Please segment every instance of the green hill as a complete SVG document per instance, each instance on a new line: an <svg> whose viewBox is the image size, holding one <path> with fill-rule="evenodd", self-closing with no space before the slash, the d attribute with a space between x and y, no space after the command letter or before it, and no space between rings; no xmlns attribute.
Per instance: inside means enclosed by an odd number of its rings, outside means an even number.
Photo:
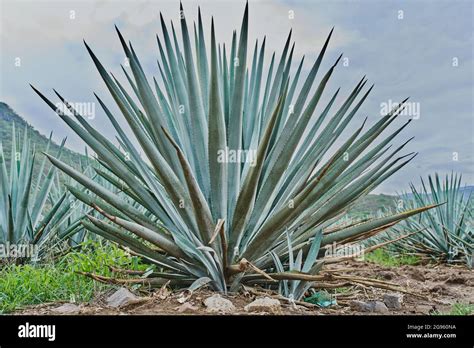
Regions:
<svg viewBox="0 0 474 348"><path fill-rule="evenodd" d="M362 218L365 217L376 214L380 211L384 212L395 211L396 209L397 198L398 197L384 194L370 194L365 196L358 200L351 210L349 212L350 215Z"/></svg>
<svg viewBox="0 0 474 348"><path fill-rule="evenodd" d="M8 105L6 103L0 102L0 141L2 145L8 168L10 161L11 153L12 131L13 124L14 124L18 135L17 144L21 144L23 140L23 136L25 127L28 127L29 140L31 140L31 144L35 146L37 157L35 161L35 171L38 172L41 163L44 156L42 152L45 151L48 141L48 137L37 131L33 126L29 124ZM73 166L77 167L84 156L65 148L63 151L61 159L65 162ZM61 146L53 141L50 146L49 153L54 156L56 156Z"/></svg>

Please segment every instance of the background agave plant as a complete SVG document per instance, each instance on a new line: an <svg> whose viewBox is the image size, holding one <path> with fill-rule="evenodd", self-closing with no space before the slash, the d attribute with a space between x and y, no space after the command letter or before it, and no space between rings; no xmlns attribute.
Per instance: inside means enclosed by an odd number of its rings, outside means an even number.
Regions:
<svg viewBox="0 0 474 348"><path fill-rule="evenodd" d="M74 235L83 228L80 222L84 215L80 215L80 209L70 209L73 202L68 192L64 190L59 182L58 172L54 166L46 166L47 161L46 156L42 159L38 176L34 176L33 171L37 154L28 134L28 126L23 133L23 140L20 142L20 133L15 130L16 125L12 124L12 142L9 165L8 169L1 141L0 146L0 242L7 250L13 245L36 245L37 254L33 257L37 258L47 250L41 247L46 244L61 233L68 236ZM60 158L65 143L64 139L56 156ZM45 151L49 151L52 134L51 134ZM75 223L70 222L73 214L77 215Z"/></svg>
<svg viewBox="0 0 474 348"><path fill-rule="evenodd" d="M409 218L385 233L377 237L378 241L392 239L397 236L419 231L395 243L390 247L392 251L399 253L408 253L422 255L448 262L454 262L465 261L469 267L473 268L474 250L474 244L473 217L472 213L473 205L472 195L462 191L461 180L462 176L457 174L446 175L443 181L436 172L433 176L429 175L427 183L421 178L421 188L417 189L414 184L410 184L411 194L402 194L400 198L403 206L413 210L421 206L433 204L438 206L434 209L426 212L415 217Z"/></svg>
<svg viewBox="0 0 474 348"><path fill-rule="evenodd" d="M180 43L174 26L168 27L161 15L162 38L157 36L160 79L148 79L133 47L117 32L130 66L122 69L133 93L129 92L115 76L108 73L87 44L87 48L103 80L139 144L138 148L103 101L95 96L118 134L118 147L100 133L57 92L57 96L69 109L68 113L61 111L46 97L35 89L40 96L96 153L100 162L114 177L109 181L124 192L126 199L105 188L56 158L49 156L52 163L88 189L75 196L100 212L107 219L101 220L91 216L83 223L89 230L124 246L160 265L165 272L160 275L178 284L207 283L216 290L225 291L246 282L262 280L272 283L276 280L295 279L298 272L284 272L282 267L275 267L275 260L281 264L287 263L293 252L313 266L298 268L300 274L311 275L319 270L317 260L321 247L336 242L353 242L373 235L407 217L428 209L424 207L361 223L328 230L329 226L354 203L409 162L416 154L399 155L406 142L392 151L390 143L410 121L376 142L382 132L396 120L403 106L403 102L365 131L365 120L354 129L347 128L373 87L366 89L366 77L360 80L337 110L332 110L339 91L335 92L326 105L320 106L320 99L339 61L340 56L319 81L315 82L332 33L328 37L310 71L299 89L303 58L291 76L294 48L289 35L278 60L274 53L264 75L265 41L255 43L251 62L247 61L248 39L248 6L245 10L239 35L234 31L230 48L217 44L212 21L210 42L206 41L200 11L194 33L194 50L182 6L180 23L182 38ZM253 160L240 160L242 154L255 154ZM346 139L340 139L344 129L352 132ZM344 140L338 148L333 147L337 140ZM290 251L286 233L291 234ZM139 207L128 203L135 200Z"/></svg>
<svg viewBox="0 0 474 348"><path fill-rule="evenodd" d="M59 197L66 196L67 203L63 205L61 211L51 223L52 227L51 232L47 235L54 240L56 245L65 241L71 247L77 247L89 237L81 222L86 214L94 214L94 209L76 198L74 194L75 190L85 190L81 187L72 179L68 176L63 175L62 178L58 175L50 195L52 201L57 201ZM86 149L85 156L79 157L79 161L77 168L80 172L103 185L107 185L108 181L102 180L95 171L96 161L90 158ZM95 239L95 234L92 234L90 239Z"/></svg>

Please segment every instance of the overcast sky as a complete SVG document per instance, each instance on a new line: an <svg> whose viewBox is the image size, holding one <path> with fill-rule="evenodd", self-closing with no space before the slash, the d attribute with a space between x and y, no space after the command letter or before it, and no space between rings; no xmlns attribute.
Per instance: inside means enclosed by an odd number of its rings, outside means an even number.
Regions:
<svg viewBox="0 0 474 348"><path fill-rule="evenodd" d="M343 52L344 64L339 65L329 85L328 96L340 86L343 99L364 74L376 86L354 121L354 127L367 116L370 122L376 122L384 105L410 96L411 117L415 119L399 138L399 142L415 136L408 150L420 153L415 160L382 185L377 191L391 193L407 189L410 181L417 182L419 177L436 171L442 174L454 171L462 173L467 184L474 184L474 120L473 1L371 1L367 0L335 1L268 1L250 1L250 43L267 36L267 59L272 51L280 52L289 31L293 27L293 39L296 43L294 65L298 64L301 57L306 56L302 77L308 71L330 29L335 25L335 32L324 63L325 69ZM112 102L82 43L82 38L87 41L107 68L119 75L124 56L112 25L117 24L127 39L131 40L145 68L152 75L158 76L156 61L158 55L155 34L160 32L158 19L160 10L167 21L178 21L178 1L19 1L1 0L0 24L0 100L8 104L44 135L53 129L56 141L67 135L69 148L83 152L84 143L29 89L30 82L52 98L51 88L59 90L68 100L79 102L95 102L92 92L96 92L112 106ZM183 2L187 21L197 19L197 5L201 6L206 32L210 31L210 16L214 16L218 40L229 45L233 29L239 29L245 1L192 0ZM113 135L105 116L97 106L94 126L103 133Z"/></svg>

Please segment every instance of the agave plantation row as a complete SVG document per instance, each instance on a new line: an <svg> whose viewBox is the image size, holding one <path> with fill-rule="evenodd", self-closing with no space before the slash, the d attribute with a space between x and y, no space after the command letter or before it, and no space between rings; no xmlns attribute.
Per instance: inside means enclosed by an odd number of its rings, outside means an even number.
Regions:
<svg viewBox="0 0 474 348"><path fill-rule="evenodd" d="M466 194L461 191L461 175L452 173L443 180L437 174L428 176L427 182L421 178L421 189L417 189L414 184L410 184L411 195L405 193L400 195L405 206L410 209L425 205L437 205L429 213L421 214L415 218L405 220L388 231L376 236L368 243L377 244L392 240L401 235L411 235L395 243L391 244L389 248L395 253L407 253L415 255L421 255L438 260L443 260L450 263L463 262L470 268L474 268L474 242L473 219L473 197L471 193Z"/></svg>
<svg viewBox="0 0 474 348"><path fill-rule="evenodd" d="M127 43L117 28L117 32L130 68L122 67L127 86L105 68L88 44L85 45L99 73L133 135L126 132L121 121L96 94L96 98L117 134L118 145L96 130L65 98L55 91L56 95L70 112L65 112L33 86L35 91L96 154L95 175L62 162L59 155L47 154L50 162L78 184L67 185L71 195L84 205L86 217L80 223L86 230L127 248L160 268L159 275L177 285L206 284L219 291L233 290L248 282L279 286L284 295L299 299L311 284L310 279L322 268L325 247L335 242L344 245L369 238L407 218L431 208L442 202L425 202L394 214L354 224L333 224L355 203L412 160L416 153L401 153L409 140L397 144L393 142L410 121L401 124L393 131L382 134L391 124L398 124L404 101L371 125L355 116L372 89L364 76L338 104L340 89L327 92L327 83L336 70L340 57L321 73L332 30L306 76L302 76L303 57L292 75L294 47L290 33L280 54L272 53L269 63L264 40L255 42L252 55L248 55L248 6L246 6L239 34L234 30L231 45L217 44L213 20L210 39L206 40L200 11L192 42L184 14L180 21L181 41L172 22L170 27L160 15L162 37L157 35L159 80L147 76L131 43ZM255 152L255 161L219 160L219 152L229 150L244 153ZM323 94L329 94L329 101L323 105L321 101ZM341 137L344 131L351 133L345 138Z"/></svg>

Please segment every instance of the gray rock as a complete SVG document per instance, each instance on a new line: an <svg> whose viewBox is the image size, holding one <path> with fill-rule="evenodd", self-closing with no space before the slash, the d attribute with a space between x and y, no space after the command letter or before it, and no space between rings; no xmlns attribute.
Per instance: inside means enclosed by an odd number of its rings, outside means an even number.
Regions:
<svg viewBox="0 0 474 348"><path fill-rule="evenodd" d="M52 309L53 312L60 314L76 314L80 311L80 307L72 303L66 303L58 307Z"/></svg>
<svg viewBox="0 0 474 348"><path fill-rule="evenodd" d="M349 304L351 308L357 311L364 312L372 312L372 306L368 303L362 301L356 300L351 300Z"/></svg>
<svg viewBox="0 0 474 348"><path fill-rule="evenodd" d="M217 312L226 313L230 313L234 311L235 311L235 307L231 301L222 297L218 294L216 294L210 297L209 297L204 300L204 305L207 307L207 311L210 312L216 313Z"/></svg>
<svg viewBox="0 0 474 348"><path fill-rule="evenodd" d="M384 303L379 301L372 301L366 302L355 300L354 300L350 302L350 306L355 310L362 312L367 312L384 313L388 312L388 309Z"/></svg>
<svg viewBox="0 0 474 348"><path fill-rule="evenodd" d="M397 310L402 308L403 296L404 295L394 293L392 294L385 294L383 298L383 301L388 308Z"/></svg>
<svg viewBox="0 0 474 348"><path fill-rule="evenodd" d="M244 307L244 310L248 312L270 312L274 313L280 311L281 305L279 300L268 297L261 297L263 298L258 298L256 299L252 302Z"/></svg>
<svg viewBox="0 0 474 348"><path fill-rule="evenodd" d="M123 307L130 304L135 303L139 301L139 297L138 297L125 288L121 288L115 292L110 296L106 299L107 305L110 307L116 308Z"/></svg>
<svg viewBox="0 0 474 348"><path fill-rule="evenodd" d="M374 301L370 303L372 307L372 312L379 313L386 313L388 312L388 308L387 307L383 302L378 301Z"/></svg>

